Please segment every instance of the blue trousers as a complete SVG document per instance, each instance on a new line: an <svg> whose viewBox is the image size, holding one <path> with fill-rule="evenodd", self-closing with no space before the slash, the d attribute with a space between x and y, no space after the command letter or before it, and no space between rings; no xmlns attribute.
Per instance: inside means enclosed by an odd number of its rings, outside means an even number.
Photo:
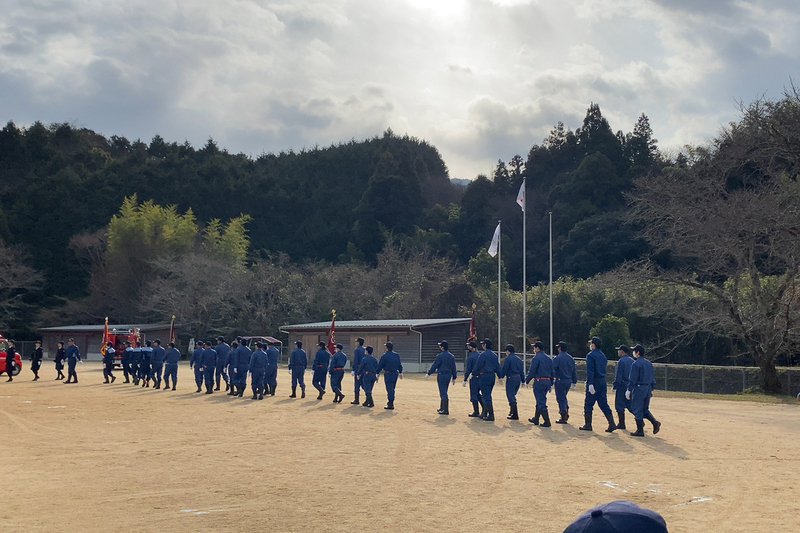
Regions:
<svg viewBox="0 0 800 533"><path fill-rule="evenodd" d="M440 397L442 401L449 400L448 391L449 386L452 381L452 374L440 373L437 376L437 381Z"/></svg>
<svg viewBox="0 0 800 533"><path fill-rule="evenodd" d="M365 392L365 394L371 394L373 390L374 385L376 381L376 375L373 373L364 373L361 378L362 385Z"/></svg>
<svg viewBox="0 0 800 533"><path fill-rule="evenodd" d="M399 374L396 372L390 372L388 373L384 373L384 378L385 386L387 393L387 400L392 402L395 398L395 389Z"/></svg>
<svg viewBox="0 0 800 533"><path fill-rule="evenodd" d="M292 369L292 389L296 388L299 383L302 390L305 390L304 375L305 369Z"/></svg>
<svg viewBox="0 0 800 533"><path fill-rule="evenodd" d="M559 413L567 413L569 408L567 400L567 394L571 387L571 381L567 380L556 380L555 387L554 385L556 400L558 405Z"/></svg>
<svg viewBox="0 0 800 533"><path fill-rule="evenodd" d="M169 364L169 363L165 365L165 369L164 376L165 380L172 380L173 385L177 382L177 376L178 364Z"/></svg>
<svg viewBox="0 0 800 533"><path fill-rule="evenodd" d="M320 388L323 390L326 388L327 372L325 368L316 368L313 370L312 381L312 385L316 388Z"/></svg>
<svg viewBox="0 0 800 533"><path fill-rule="evenodd" d="M150 378L150 363L142 363L139 368L139 378L143 380L149 380Z"/></svg>
<svg viewBox="0 0 800 533"><path fill-rule="evenodd" d="M533 380L533 391L536 401L536 409L547 410L547 405L546 398L551 386L551 380Z"/></svg>
<svg viewBox="0 0 800 533"><path fill-rule="evenodd" d="M272 387L277 387L277 366L268 366L265 374L264 381L266 385L270 385Z"/></svg>
<svg viewBox="0 0 800 533"><path fill-rule="evenodd" d="M521 384L521 376L516 376L514 377L507 377L505 387L508 403L511 405L516 405L517 401L516 396Z"/></svg>
<svg viewBox="0 0 800 533"><path fill-rule="evenodd" d="M604 378L600 378L591 383L595 388L595 395L589 394L588 385L587 383L587 387L584 405L584 414L591 414L595 403L605 415L610 415L612 412L607 401L607 385Z"/></svg>
<svg viewBox="0 0 800 533"><path fill-rule="evenodd" d="M330 375L330 381L331 389L335 392L341 392L341 385L344 374L344 370L333 370Z"/></svg>
<svg viewBox="0 0 800 533"><path fill-rule="evenodd" d="M492 391L496 381L494 373L482 373L479 377L480 389L481 395L483 399L484 405L488 407L493 405L492 402Z"/></svg>
<svg viewBox="0 0 800 533"><path fill-rule="evenodd" d="M652 388L648 385L635 385L632 390L631 399L630 401L631 405L630 409L634 416L635 420L642 420L650 414L649 408L650 400L652 393Z"/></svg>
<svg viewBox="0 0 800 533"><path fill-rule="evenodd" d="M126 380L129 379L129 375L133 374L132 373L131 368L130 361L126 359L122 359L122 367L124 376Z"/></svg>
<svg viewBox="0 0 800 533"><path fill-rule="evenodd" d="M226 366L228 365L221 364L217 364L216 367L215 372L215 376L218 381L221 377L227 384L228 382L228 375L226 372Z"/></svg>
<svg viewBox="0 0 800 533"><path fill-rule="evenodd" d="M201 368L195 364L194 368L194 372L195 382L196 382L198 386L203 383L203 372Z"/></svg>
<svg viewBox="0 0 800 533"><path fill-rule="evenodd" d="M358 392L360 388L363 388L362 383L362 377L358 375L357 374L354 378L354 392Z"/></svg>
<svg viewBox="0 0 800 533"><path fill-rule="evenodd" d="M626 409L631 410L631 401L625 398L625 393L627 390L628 383L626 380L622 385L617 388L615 392L615 410L618 412L624 412Z"/></svg>
<svg viewBox="0 0 800 533"><path fill-rule="evenodd" d="M203 373L204 377L204 381L207 386L213 385L214 381L214 376L215 368L210 366L204 368Z"/></svg>
<svg viewBox="0 0 800 533"><path fill-rule="evenodd" d="M263 391L263 388L265 372L263 369L259 369L251 371L251 387L254 395Z"/></svg>
<svg viewBox="0 0 800 533"><path fill-rule="evenodd" d="M483 401L481 394L480 382L478 377L474 377L469 380L470 400L472 402L477 402L482 403Z"/></svg>
<svg viewBox="0 0 800 533"><path fill-rule="evenodd" d="M152 368L151 375L153 380L157 381L161 381L162 377L163 366L163 362L159 364L154 364Z"/></svg>
<svg viewBox="0 0 800 533"><path fill-rule="evenodd" d="M68 364L68 377L74 377L77 381L77 376L75 368L77 363L77 359L73 358L68 358L67 362Z"/></svg>

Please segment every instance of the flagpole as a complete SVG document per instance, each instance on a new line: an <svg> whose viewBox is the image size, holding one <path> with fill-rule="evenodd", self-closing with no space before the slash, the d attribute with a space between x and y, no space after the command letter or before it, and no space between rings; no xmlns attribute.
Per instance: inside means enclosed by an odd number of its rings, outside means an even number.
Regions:
<svg viewBox="0 0 800 533"><path fill-rule="evenodd" d="M522 201L523 201L522 209L523 213L523 287L523 314L522 318L523 322L523 335L522 342L523 364L526 364L527 345L526 324L526 272L527 274L526 265L526 196L525 191L526 183L526 179L524 176L522 185L523 191Z"/></svg>
<svg viewBox="0 0 800 533"><path fill-rule="evenodd" d="M552 210L549 214L549 292L550 322L550 354L552 355L554 352L553 325L553 251L552 228Z"/></svg>
<svg viewBox="0 0 800 533"><path fill-rule="evenodd" d="M498 254L497 252L498 260L498 342L497 347L498 353L501 345L501 239L502 241L501 221L498 221L498 229L501 229L498 233Z"/></svg>

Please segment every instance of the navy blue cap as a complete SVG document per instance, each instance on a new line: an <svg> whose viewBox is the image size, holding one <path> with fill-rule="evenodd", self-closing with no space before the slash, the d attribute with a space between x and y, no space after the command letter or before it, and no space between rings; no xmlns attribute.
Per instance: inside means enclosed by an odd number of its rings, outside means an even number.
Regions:
<svg viewBox="0 0 800 533"><path fill-rule="evenodd" d="M632 502L623 500L617 500L594 507L583 513L566 528L563 533L668 533L666 523L662 517L654 511L640 507Z"/></svg>

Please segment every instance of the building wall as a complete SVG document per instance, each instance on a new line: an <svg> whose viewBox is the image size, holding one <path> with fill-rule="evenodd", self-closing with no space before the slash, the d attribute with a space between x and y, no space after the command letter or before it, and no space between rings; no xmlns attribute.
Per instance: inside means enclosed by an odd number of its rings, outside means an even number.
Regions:
<svg viewBox="0 0 800 533"><path fill-rule="evenodd" d="M442 326L428 327L421 330L423 333L423 342L421 364L420 372L426 371L434 361L439 352L438 343L443 340L447 341L449 345L449 351L454 355L457 367L459 371L463 372L464 364L466 357L466 345L469 328L469 324L454 324Z"/></svg>

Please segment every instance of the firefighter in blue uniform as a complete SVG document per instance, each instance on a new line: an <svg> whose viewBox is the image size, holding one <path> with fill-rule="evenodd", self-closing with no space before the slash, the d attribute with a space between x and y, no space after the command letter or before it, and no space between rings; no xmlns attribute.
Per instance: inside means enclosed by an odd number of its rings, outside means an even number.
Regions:
<svg viewBox="0 0 800 533"><path fill-rule="evenodd" d="M226 385L225 391L228 391L230 387L229 381L229 377L226 371L229 363L230 346L225 341L223 335L216 338L216 345L213 347L217 354L217 360L215 372L216 385L215 390L220 391L221 380L224 380Z"/></svg>
<svg viewBox="0 0 800 533"><path fill-rule="evenodd" d="M256 400L263 400L263 392L264 376L267 365L267 354L264 350L264 343L259 340L256 344L257 349L252 354L248 366L251 378L251 387L253 394L251 399Z"/></svg>
<svg viewBox="0 0 800 533"><path fill-rule="evenodd" d="M359 397L362 384L360 369L361 362L364 356L365 356L364 339L360 337L356 338L357 346L354 351L353 355L353 359L351 367L351 374L354 379L354 399L351 403L351 405L359 405L360 401Z"/></svg>
<svg viewBox="0 0 800 533"><path fill-rule="evenodd" d="M365 400L362 406L370 408L375 406L372 396L373 388L377 380L378 365L378 361L373 355L373 347L368 345L365 349L365 354L361 361L358 372L365 394Z"/></svg>
<svg viewBox="0 0 800 533"><path fill-rule="evenodd" d="M342 382L344 374L344 368L347 363L347 357L343 350L343 345L336 343L335 352L331 357L329 367L331 389L335 394L333 401L333 403L340 403L345 396L342 392Z"/></svg>
<svg viewBox="0 0 800 533"><path fill-rule="evenodd" d="M384 373L384 381L387 393L387 405L383 408L391 410L394 409L395 390L398 377L402 379L403 368L399 354L393 351L393 343L388 341L385 345L387 351L382 355L378 365L378 369L376 373L376 378L382 370Z"/></svg>
<svg viewBox="0 0 800 533"><path fill-rule="evenodd" d="M616 428L611 408L608 406L607 397L606 371L607 359L601 349L601 339L595 336L590 339L590 351L586 357L586 370L587 376L584 409L585 424L578 429L592 432L592 413L595 402L604 414L609 425L605 432L613 432Z"/></svg>
<svg viewBox="0 0 800 533"><path fill-rule="evenodd" d="M235 385L236 377L235 369L238 358L238 354L237 350L239 345L237 340L233 340L230 345L230 349L228 357L228 364L227 371L229 378L229 391L227 395L236 396L237 394L237 390Z"/></svg>
<svg viewBox="0 0 800 533"><path fill-rule="evenodd" d="M574 360L571 355L567 352L567 347L565 342L561 341L556 345L558 353L553 360L553 371L555 379L554 389L561 419L555 421L559 424L566 424L569 418L569 406L567 400L567 394L571 388L574 388L577 382L577 378Z"/></svg>
<svg viewBox="0 0 800 533"><path fill-rule="evenodd" d="M278 361L280 354L273 341L267 341L268 348L267 351L267 367L265 373L265 393L274 396L277 384L277 379Z"/></svg>
<svg viewBox="0 0 800 533"><path fill-rule="evenodd" d="M65 352L65 356L67 360L68 368L68 379L65 383L77 383L76 365L81 359L79 348L74 343L74 339L70 338L68 341L68 345Z"/></svg>
<svg viewBox="0 0 800 533"><path fill-rule="evenodd" d="M499 377L506 379L505 388L510 410L507 419L512 420L519 420L518 407L516 396L524 377L524 363L515 352L514 345L508 344L505 348L506 356L500 370Z"/></svg>
<svg viewBox="0 0 800 533"><path fill-rule="evenodd" d="M241 337L237 338L238 346L236 349L236 358L234 370L235 378L235 383L237 391L234 395L242 398L246 388L246 384L249 362L252 354L250 349L247 347L245 339ZM233 356L232 352L229 357Z"/></svg>
<svg viewBox="0 0 800 533"><path fill-rule="evenodd" d="M635 432L629 433L633 436L644 437L644 419L649 420L653 426L653 434L658 434L661 424L652 414L649 409L650 401L655 383L654 369L651 362L644 357L645 348L640 344L633 347L633 353L635 360L631 366L626 394L626 398L630 400L630 409L633 413L637 428Z"/></svg>
<svg viewBox="0 0 800 533"><path fill-rule="evenodd" d="M168 390L170 387L170 377L172 380L172 391L176 390L178 363L180 361L181 357L180 351L176 348L174 343L170 342L164 357L165 361L164 381L165 385L164 390Z"/></svg>
<svg viewBox="0 0 800 533"><path fill-rule="evenodd" d="M326 392L326 378L331 356L330 352L328 351L324 342L321 341L317 344L319 348L315 354L314 360L312 364L312 386L318 390L318 395L317 400L321 400Z"/></svg>
<svg viewBox="0 0 800 533"><path fill-rule="evenodd" d="M156 339L153 341L152 356L152 367L151 374L154 384L154 389L160 389L161 387L162 376L165 353L165 349L161 345L160 339Z"/></svg>
<svg viewBox="0 0 800 533"><path fill-rule="evenodd" d="M103 383L105 384L112 383L117 379L113 374L113 368L115 352L112 341L108 341L106 344L106 348L102 358L103 362L103 374L105 379ZM110 377L111 381L108 381Z"/></svg>
<svg viewBox="0 0 800 533"><path fill-rule="evenodd" d="M478 358L472 372L473 377L478 376L481 392L481 396L483 400L485 408L485 413L481 416L481 420L490 421L495 421L492 400L492 391L496 381L496 376L500 371L500 367L498 357L492 350L492 341L486 337L481 343L483 349Z"/></svg>
<svg viewBox="0 0 800 533"><path fill-rule="evenodd" d="M133 378L133 384L138 385L140 381L140 368L142 357L142 349L141 342L137 341L132 351L131 363L131 367Z"/></svg>
<svg viewBox="0 0 800 533"><path fill-rule="evenodd" d="M142 387L150 387L152 357L153 350L151 341L147 340L145 347L141 348L140 378L142 381Z"/></svg>
<svg viewBox="0 0 800 533"><path fill-rule="evenodd" d="M190 358L190 369L194 368L194 376L197 387L196 393L198 393L202 391L203 376L202 365L203 342L198 342Z"/></svg>
<svg viewBox="0 0 800 533"><path fill-rule="evenodd" d="M533 392L536 399L536 410L534 416L528 420L535 425L539 426L539 416L543 417L542 427L550 427L551 425L546 402L546 397L553 383L553 368L552 361L548 355L544 352L544 344L540 341L536 341L533 345L535 354L531 361L525 382L527 384L533 381Z"/></svg>
<svg viewBox="0 0 800 533"><path fill-rule="evenodd" d="M616 424L616 428L622 430L626 429L625 418L625 410L630 408L630 402L626 397L628 386L630 371L634 361L630 356L630 348L624 344L616 347L619 359L616 366L615 379L612 385L612 390L615 391L615 408L620 422Z"/></svg>
<svg viewBox="0 0 800 533"><path fill-rule="evenodd" d="M213 350L211 342L207 341L204 344L204 348L202 354L202 363L205 386L206 386L206 394L213 394L214 378L214 374L216 369L217 357L217 352Z"/></svg>
<svg viewBox="0 0 800 533"><path fill-rule="evenodd" d="M288 368L291 379L292 394L288 397L292 398L296 398L296 389L298 385L301 387L301 398L305 398L305 391L304 374L307 367L307 358L306 353L302 348L302 341L295 341L296 347L291 353L289 359Z"/></svg>
<svg viewBox="0 0 800 533"><path fill-rule="evenodd" d="M432 373L437 372L437 381L440 397L440 407L436 412L441 415L449 415L449 402L448 389L451 383L455 384L457 377L457 370L454 355L448 351L449 345L447 341L443 340L437 344L440 351L431 367L428 370L426 374L426 380Z"/></svg>
<svg viewBox="0 0 800 533"><path fill-rule="evenodd" d="M469 380L470 400L473 406L473 412L468 415L470 417L481 417L485 415L485 407L480 392L480 385L479 378L473 374L474 367L480 354L477 348L477 343L471 340L467 345L469 353L465 361L464 378L462 386L466 387Z"/></svg>
<svg viewBox="0 0 800 533"><path fill-rule="evenodd" d="M130 341L125 341L125 348L121 357L122 368L125 379L124 383L130 383L129 377L133 374L131 366L132 362L133 349L131 345Z"/></svg>

